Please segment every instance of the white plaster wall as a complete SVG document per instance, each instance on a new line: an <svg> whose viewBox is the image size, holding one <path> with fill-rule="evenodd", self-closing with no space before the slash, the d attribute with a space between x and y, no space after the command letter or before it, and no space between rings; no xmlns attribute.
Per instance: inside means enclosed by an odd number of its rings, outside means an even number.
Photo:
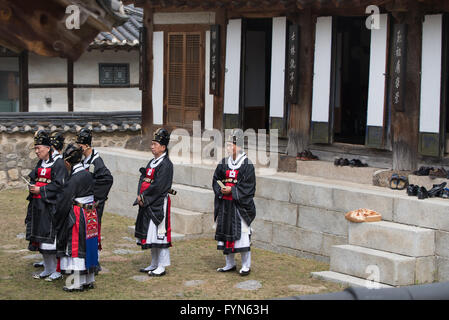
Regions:
<svg viewBox="0 0 449 320"><path fill-rule="evenodd" d="M239 114L240 83L240 71L241 49L241 41L242 19L230 19L227 26L226 45L226 57L224 101L224 113L231 114Z"/></svg>
<svg viewBox="0 0 449 320"><path fill-rule="evenodd" d="M204 127L207 131L213 129L213 117L214 95L209 94L210 86L209 88L210 68L210 31L206 31L205 40L206 45L205 52L205 112Z"/></svg>
<svg viewBox="0 0 449 320"><path fill-rule="evenodd" d="M442 14L436 15L426 15L423 25L422 44L422 59L421 82L420 115L420 132L438 133L440 126L440 100L441 84L442 40Z"/></svg>
<svg viewBox="0 0 449 320"><path fill-rule="evenodd" d="M284 90L285 68L285 58L286 36L286 23L287 25L286 17L273 17L272 38L272 50L271 73L270 105L270 117L283 117L284 113Z"/></svg>
<svg viewBox="0 0 449 320"><path fill-rule="evenodd" d="M29 89L29 112L64 112L68 111L68 101L67 88L37 88L35 89ZM46 98L48 97L52 99L51 103L46 103Z"/></svg>
<svg viewBox="0 0 449 320"><path fill-rule="evenodd" d="M67 83L67 60L62 58L54 57L49 57L39 56L30 52L28 62L28 71L29 83L32 84L57 83Z"/></svg>
<svg viewBox="0 0 449 320"><path fill-rule="evenodd" d="M137 88L78 88L74 90L74 112L97 112L120 111L141 111L141 91Z"/></svg>
<svg viewBox="0 0 449 320"><path fill-rule="evenodd" d="M380 17L380 29L372 29L371 32L370 67L369 76L369 87L367 113L367 125L372 126L383 126L385 93L385 79L387 56L387 49L388 15L383 13Z"/></svg>
<svg viewBox="0 0 449 320"><path fill-rule="evenodd" d="M321 122L328 122L329 116L330 88L332 42L332 17L318 17L316 24L316 35L315 44L314 65L313 91L312 104L312 121Z"/></svg>
<svg viewBox="0 0 449 320"><path fill-rule="evenodd" d="M215 12L187 12L183 13L179 12L175 12L171 13L154 13L154 24L215 24Z"/></svg>
<svg viewBox="0 0 449 320"><path fill-rule="evenodd" d="M129 51L124 51L120 50L116 52L112 50L106 50L102 52L99 50L93 50L89 52L87 50L74 64L74 84L90 84L99 85L99 63L129 63L130 80L130 84L139 84L139 53L137 50Z"/></svg>
<svg viewBox="0 0 449 320"><path fill-rule="evenodd" d="M164 35L163 30L159 32L154 32L153 37L153 82L152 94L153 112L153 124L163 124L164 82Z"/></svg>

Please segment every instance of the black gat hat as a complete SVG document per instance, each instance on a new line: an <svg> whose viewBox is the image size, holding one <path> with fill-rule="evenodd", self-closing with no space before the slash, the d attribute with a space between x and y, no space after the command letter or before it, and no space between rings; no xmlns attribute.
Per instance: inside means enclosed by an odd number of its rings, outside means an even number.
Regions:
<svg viewBox="0 0 449 320"><path fill-rule="evenodd" d="M76 143L89 145L90 147L92 140L92 132L90 129L86 128L82 128L77 134L76 139Z"/></svg>
<svg viewBox="0 0 449 320"><path fill-rule="evenodd" d="M73 165L81 162L81 161L83 154L82 148L74 144L69 144L66 148L63 154L63 159Z"/></svg>
<svg viewBox="0 0 449 320"><path fill-rule="evenodd" d="M49 134L44 130L37 130L34 136L34 145L40 145L51 146L51 142Z"/></svg>
<svg viewBox="0 0 449 320"><path fill-rule="evenodd" d="M63 148L65 139L62 132L55 131L51 133L50 137L50 141L53 147L57 149L57 150L61 150Z"/></svg>
<svg viewBox="0 0 449 320"><path fill-rule="evenodd" d="M166 129L164 128L160 128L154 133L152 141L155 141L162 145L168 146L170 139L170 135Z"/></svg>

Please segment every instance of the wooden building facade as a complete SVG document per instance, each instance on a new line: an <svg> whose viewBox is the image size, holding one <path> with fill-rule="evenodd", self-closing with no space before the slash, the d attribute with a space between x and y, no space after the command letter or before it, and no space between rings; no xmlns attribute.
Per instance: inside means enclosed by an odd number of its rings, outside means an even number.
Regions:
<svg viewBox="0 0 449 320"><path fill-rule="evenodd" d="M446 143L449 131L448 72L449 1L438 0L255 0L251 1L211 0L129 0L144 10L144 47L142 51L142 127L146 133L156 124L162 124L171 129L180 127L191 128L193 120L201 120L204 129L248 128L259 129L279 129L282 136L288 137L287 151L291 156L309 147L331 145L337 148L360 147L368 153L377 150L390 155L393 169L413 170L426 159L446 165L445 154L449 153Z"/></svg>

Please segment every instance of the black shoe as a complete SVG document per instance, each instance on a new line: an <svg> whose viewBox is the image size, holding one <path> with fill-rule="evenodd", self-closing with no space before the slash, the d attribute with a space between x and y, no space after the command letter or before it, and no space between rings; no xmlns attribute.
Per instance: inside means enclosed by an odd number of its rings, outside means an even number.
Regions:
<svg viewBox="0 0 449 320"><path fill-rule="evenodd" d="M83 284L82 286L78 287L68 287L64 286L63 289L64 291L69 292L81 292L85 290L85 288Z"/></svg>
<svg viewBox="0 0 449 320"><path fill-rule="evenodd" d="M433 188L428 191L428 196L431 197L435 197L439 196L439 195L444 189L447 183L445 182L442 183L437 185L433 185Z"/></svg>
<svg viewBox="0 0 449 320"><path fill-rule="evenodd" d="M423 187L420 187L417 194L419 200L420 199L425 199L429 197L428 192L425 187L421 186Z"/></svg>
<svg viewBox="0 0 449 320"><path fill-rule="evenodd" d="M161 272L163 273L157 274L159 273L153 273L155 272L152 271L148 272L148 275L154 277L160 277L165 275L166 273L166 271Z"/></svg>
<svg viewBox="0 0 449 320"><path fill-rule="evenodd" d="M449 199L449 189L447 188L445 188L439 195L439 197L447 199Z"/></svg>
<svg viewBox="0 0 449 320"><path fill-rule="evenodd" d="M417 185L412 184L407 187L407 192L408 196L417 196L419 188L419 186Z"/></svg>
<svg viewBox="0 0 449 320"><path fill-rule="evenodd" d="M341 158L336 158L334 161L334 165L337 166L341 165L340 164L340 162Z"/></svg>
<svg viewBox="0 0 449 320"><path fill-rule="evenodd" d="M246 276L250 274L251 270L250 269L247 271L239 271L240 276Z"/></svg>
<svg viewBox="0 0 449 320"><path fill-rule="evenodd" d="M157 269L157 266L156 268L150 269L142 268L138 271L144 273L149 273L147 272L153 271Z"/></svg>
<svg viewBox="0 0 449 320"><path fill-rule="evenodd" d="M83 284L83 289L86 290L94 289L95 288L94 283L90 283L88 284Z"/></svg>
<svg viewBox="0 0 449 320"><path fill-rule="evenodd" d="M341 159L340 164L342 166L348 166L349 164L349 160L345 158L346 159Z"/></svg>
<svg viewBox="0 0 449 320"><path fill-rule="evenodd" d="M425 166L421 167L420 166L419 170L412 172L416 175L421 176L428 176L431 170L433 170L433 167L423 167Z"/></svg>
<svg viewBox="0 0 449 320"><path fill-rule="evenodd" d="M219 268L218 267L217 272L229 272L234 271L236 270L236 266L233 266L233 267L229 269Z"/></svg>
<svg viewBox="0 0 449 320"><path fill-rule="evenodd" d="M38 268L44 267L44 265L43 261L41 262L37 262L33 263L33 267Z"/></svg>

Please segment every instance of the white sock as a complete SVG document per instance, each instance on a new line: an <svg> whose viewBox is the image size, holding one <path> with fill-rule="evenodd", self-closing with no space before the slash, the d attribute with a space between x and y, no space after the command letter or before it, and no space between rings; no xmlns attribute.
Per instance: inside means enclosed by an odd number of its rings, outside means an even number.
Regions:
<svg viewBox="0 0 449 320"><path fill-rule="evenodd" d="M165 271L165 267L161 266L159 266L153 271L149 271L152 272L154 274L160 274L164 272Z"/></svg>
<svg viewBox="0 0 449 320"><path fill-rule="evenodd" d="M95 278L95 273L93 272L90 273L89 272L86 276L86 284L89 284L95 282L94 276Z"/></svg>
<svg viewBox="0 0 449 320"><path fill-rule="evenodd" d="M56 272L57 263L57 259L55 254L43 254L44 262L44 271L39 275L43 276L51 274L55 272Z"/></svg>
<svg viewBox="0 0 449 320"><path fill-rule="evenodd" d="M234 253L230 253L230 254L225 255L226 261L226 263L225 267L221 268L222 270L226 271L233 268L235 265L235 255Z"/></svg>
<svg viewBox="0 0 449 320"><path fill-rule="evenodd" d="M159 260L159 248L151 248L151 265L144 269L146 270L153 270L157 268Z"/></svg>
<svg viewBox="0 0 449 320"><path fill-rule="evenodd" d="M245 252L243 252L241 253L242 267L240 271L245 271L245 272L250 270L251 262L251 252L249 251Z"/></svg>

